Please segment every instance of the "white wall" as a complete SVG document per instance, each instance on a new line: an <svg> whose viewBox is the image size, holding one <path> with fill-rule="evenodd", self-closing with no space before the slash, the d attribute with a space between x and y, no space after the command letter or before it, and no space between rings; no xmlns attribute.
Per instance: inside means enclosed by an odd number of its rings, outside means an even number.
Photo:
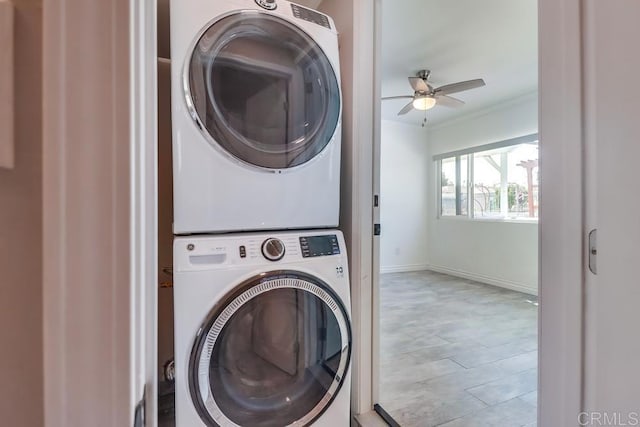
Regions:
<svg viewBox="0 0 640 427"><path fill-rule="evenodd" d="M428 163L427 130L418 125L413 125L383 120L381 130L381 186L380 190L381 204L381 219L382 229L380 247L380 258L381 272L421 270L427 267L427 189L430 182L427 170Z"/></svg>
<svg viewBox="0 0 640 427"><path fill-rule="evenodd" d="M428 259L431 269L517 290L537 294L538 290L538 225L534 223L484 221L455 218L437 218L436 202L437 198L435 185L429 185L428 232L430 247ZM438 125L429 130L429 142L430 156L534 133L538 130L538 112L537 93L531 93L484 111ZM431 181L435 180L434 163L429 162Z"/></svg>
<svg viewBox="0 0 640 427"><path fill-rule="evenodd" d="M537 92L533 92L484 110L433 126L429 128L429 144L432 156L438 154L503 140L538 132L538 111Z"/></svg>

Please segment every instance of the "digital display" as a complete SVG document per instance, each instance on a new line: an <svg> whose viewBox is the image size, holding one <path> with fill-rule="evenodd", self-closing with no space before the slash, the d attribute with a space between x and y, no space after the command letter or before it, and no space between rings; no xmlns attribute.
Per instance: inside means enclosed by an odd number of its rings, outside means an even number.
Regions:
<svg viewBox="0 0 640 427"><path fill-rule="evenodd" d="M341 254L336 235L326 235L324 236L316 236L300 237L300 243L303 257L307 258L311 257L328 256Z"/></svg>
<svg viewBox="0 0 640 427"><path fill-rule="evenodd" d="M291 4L292 8L293 14L296 18L300 19L317 24L324 27L331 29L328 17L327 16L310 9L305 8L295 4Z"/></svg>

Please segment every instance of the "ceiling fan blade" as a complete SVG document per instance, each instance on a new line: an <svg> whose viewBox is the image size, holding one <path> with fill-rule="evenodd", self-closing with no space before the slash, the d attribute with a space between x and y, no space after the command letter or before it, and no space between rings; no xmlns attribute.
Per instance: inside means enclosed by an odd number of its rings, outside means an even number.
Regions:
<svg viewBox="0 0 640 427"><path fill-rule="evenodd" d="M465 81L446 85L439 87L435 89L435 93L439 95L446 95L460 92L480 87L485 86L485 83L483 79L475 79L473 80Z"/></svg>
<svg viewBox="0 0 640 427"><path fill-rule="evenodd" d="M404 99L412 99L415 97L411 96L407 95L408 96L399 96L383 97L380 99L385 100Z"/></svg>
<svg viewBox="0 0 640 427"><path fill-rule="evenodd" d="M409 112L414 109L413 105L413 101L411 101L411 102L398 112L398 116L407 114Z"/></svg>
<svg viewBox="0 0 640 427"><path fill-rule="evenodd" d="M411 86L414 90L414 91L423 92L429 92L429 88L427 84L422 78L418 77L409 77L408 79Z"/></svg>
<svg viewBox="0 0 640 427"><path fill-rule="evenodd" d="M465 105L466 104L462 101L458 99L449 96L443 95L436 95L437 106L438 105L439 105L451 108L459 108Z"/></svg>

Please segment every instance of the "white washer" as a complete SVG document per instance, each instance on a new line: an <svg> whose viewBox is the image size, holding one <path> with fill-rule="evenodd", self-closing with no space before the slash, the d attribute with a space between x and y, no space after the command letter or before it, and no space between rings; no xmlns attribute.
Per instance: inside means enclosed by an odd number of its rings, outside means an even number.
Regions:
<svg viewBox="0 0 640 427"><path fill-rule="evenodd" d="M259 230L337 227L339 208L341 127L341 101L337 34L333 20L328 16L283 0L171 0L172 102L174 197L174 233L183 234Z"/></svg>
<svg viewBox="0 0 640 427"><path fill-rule="evenodd" d="M176 426L181 427L213 426L272 427L292 426L345 427L350 426L350 358L351 354L350 291L344 239L340 231L319 231L176 238L174 245L174 284L176 395Z"/></svg>

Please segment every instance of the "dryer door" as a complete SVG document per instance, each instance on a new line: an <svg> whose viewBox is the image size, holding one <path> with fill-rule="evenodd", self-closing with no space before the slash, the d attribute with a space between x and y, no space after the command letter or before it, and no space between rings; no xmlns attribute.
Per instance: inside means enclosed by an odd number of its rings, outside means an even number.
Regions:
<svg viewBox="0 0 640 427"><path fill-rule="evenodd" d="M185 82L187 103L194 118L211 144L249 165L271 169L283 169L295 167L313 159L329 144L338 126L341 105L338 79L326 55L310 36L290 22L269 14L255 11L242 11L223 18L209 25L195 44L190 60L186 65Z"/></svg>
<svg viewBox="0 0 640 427"><path fill-rule="evenodd" d="M331 403L340 389L348 370L351 347L351 332L347 313L341 301L326 284L318 279L299 272L287 271L264 274L246 282L214 309L198 335L191 355L189 384L192 398L203 421L209 426L250 426L261 427L306 426L318 418Z"/></svg>

